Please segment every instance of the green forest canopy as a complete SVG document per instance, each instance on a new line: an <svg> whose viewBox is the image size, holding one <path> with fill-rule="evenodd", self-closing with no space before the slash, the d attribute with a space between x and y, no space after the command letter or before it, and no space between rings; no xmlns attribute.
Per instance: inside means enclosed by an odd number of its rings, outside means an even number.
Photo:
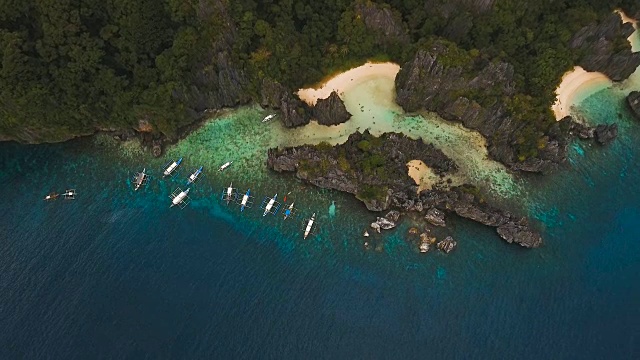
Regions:
<svg viewBox="0 0 640 360"><path fill-rule="evenodd" d="M376 1L379 5L388 6L406 26L408 42L384 41L383 36L367 29L354 7L354 1L342 0L309 1L303 0L0 0L0 135L24 141L57 141L92 132L97 128L135 127L139 119L146 118L159 131L170 137L175 136L177 129L195 120L194 111L198 106L187 97L175 96L194 87L194 76L204 67L212 67L206 55L212 51L227 51L234 65L247 76L249 92L256 97L263 77L270 77L293 89L318 81L328 73L374 58L403 62L410 58L418 47L430 38L444 37L465 51L491 59L500 59L515 65L518 93L529 102L514 101L514 112L520 106L541 114L548 110L555 86L580 55L569 52L567 42L574 32L617 7L630 10L633 1L565 0L498 0L490 11L479 13L461 0L398 0ZM444 4L457 7L444 18L442 10Z"/></svg>

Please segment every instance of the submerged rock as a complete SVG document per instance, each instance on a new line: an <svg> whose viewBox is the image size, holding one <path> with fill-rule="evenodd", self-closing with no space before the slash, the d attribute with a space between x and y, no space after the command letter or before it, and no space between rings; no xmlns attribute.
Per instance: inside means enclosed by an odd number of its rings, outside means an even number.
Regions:
<svg viewBox="0 0 640 360"><path fill-rule="evenodd" d="M446 226L445 219L445 214L441 211L435 208L430 208L424 218L430 223L435 226L439 226L443 227Z"/></svg>
<svg viewBox="0 0 640 360"><path fill-rule="evenodd" d="M457 245L457 243L451 236L447 236L445 239L437 243L437 248L442 251L446 253L448 253L455 249Z"/></svg>
<svg viewBox="0 0 640 360"><path fill-rule="evenodd" d="M424 253L429 251L430 250L430 246L435 243L436 239L435 237L430 236L426 233L422 233L421 235L420 233L420 244L419 246L420 252Z"/></svg>
<svg viewBox="0 0 640 360"><path fill-rule="evenodd" d="M640 91L632 91L627 97L627 102L629 106L631 111L635 116L636 118L640 120Z"/></svg>

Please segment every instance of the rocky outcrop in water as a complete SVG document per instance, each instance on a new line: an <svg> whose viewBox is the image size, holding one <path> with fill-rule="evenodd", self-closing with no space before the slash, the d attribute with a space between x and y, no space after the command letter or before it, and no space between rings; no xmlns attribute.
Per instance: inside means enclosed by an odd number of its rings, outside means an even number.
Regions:
<svg viewBox="0 0 640 360"><path fill-rule="evenodd" d="M588 71L596 71L601 72L608 76L612 81L621 81L625 79L634 72L640 63L640 53L632 53L630 45L626 39L634 32L633 26L629 23L622 24L619 14L612 13L599 23L593 23L583 28L576 33L570 41L569 45L571 49L579 51L585 55L579 60L578 64Z"/></svg>
<svg viewBox="0 0 640 360"><path fill-rule="evenodd" d="M281 120L285 127L292 128L308 124L311 117L311 111L306 103L300 100L289 92L286 92L281 99L280 106L282 114Z"/></svg>
<svg viewBox="0 0 640 360"><path fill-rule="evenodd" d="M594 137L595 141L601 145L607 145L613 141L617 136L618 132L618 128L617 124L600 124L595 127L594 133Z"/></svg>
<svg viewBox="0 0 640 360"><path fill-rule="evenodd" d="M282 114L280 118L284 126L288 128L292 128L308 124L311 118L312 112L311 108L288 90L278 82L269 78L264 78L262 82L261 95L261 100L260 104L264 107L268 107L272 109L280 109Z"/></svg>
<svg viewBox="0 0 640 360"><path fill-rule="evenodd" d="M636 118L640 120L640 91L632 91L627 97L627 104L628 104L631 111L636 117Z"/></svg>
<svg viewBox="0 0 640 360"><path fill-rule="evenodd" d="M352 115L347 110L342 100L334 90L327 99L318 99L315 106L313 108L313 115L319 124L327 126L340 124L346 122Z"/></svg>
<svg viewBox="0 0 640 360"><path fill-rule="evenodd" d="M410 160L416 159L424 162L437 174L442 176L457 171L455 164L440 151L420 140L412 140L397 134L386 134L380 138L376 138L367 133L363 134L355 133L344 144L333 147L321 145L269 150L267 164L269 168L279 172L294 172L299 179L323 188L329 188L353 194L366 205L369 210L382 211L391 208L425 215L425 209L433 209L430 214L451 213L496 228L499 235L508 242L517 243L525 247L539 247L542 243L542 237L529 226L526 219L486 203L479 195L479 191L471 186L464 186L447 189L444 180L433 189L417 193L417 187L407 173L406 163ZM377 227L383 227L376 221Z"/></svg>
<svg viewBox="0 0 640 360"><path fill-rule="evenodd" d="M457 243L451 236L447 236L445 239L437 243L437 248L442 251L446 253L448 253L455 249L457 245Z"/></svg>
<svg viewBox="0 0 640 360"><path fill-rule="evenodd" d="M430 223L435 226L439 226L442 227L446 226L445 219L445 214L441 211L435 208L430 208L429 211L428 209L424 218Z"/></svg>

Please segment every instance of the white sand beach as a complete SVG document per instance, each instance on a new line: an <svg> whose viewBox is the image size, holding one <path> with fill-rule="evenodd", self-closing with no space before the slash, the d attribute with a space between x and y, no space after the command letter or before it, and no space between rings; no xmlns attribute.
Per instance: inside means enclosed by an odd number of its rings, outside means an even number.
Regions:
<svg viewBox="0 0 640 360"><path fill-rule="evenodd" d="M631 23L636 30L633 34L628 37L628 40L631 45L631 48L634 53L640 51L640 36L638 33L638 27L637 20L630 17L625 14L622 10L619 9L614 11L620 16L623 23Z"/></svg>
<svg viewBox="0 0 640 360"><path fill-rule="evenodd" d="M438 177L423 161L419 160L411 160L406 164L408 168L408 174L415 182L419 187L416 193L419 193L424 190L428 190L432 188L434 184L438 181Z"/></svg>
<svg viewBox="0 0 640 360"><path fill-rule="evenodd" d="M612 81L605 75L599 72L588 72L578 65L571 71L565 73L559 86L556 90L556 100L552 107L556 120L560 120L570 114L571 107L575 104L580 102L590 95L596 92L612 85Z"/></svg>
<svg viewBox="0 0 640 360"><path fill-rule="evenodd" d="M393 63L375 63L367 62L365 64L338 74L327 81L318 88L311 88L299 89L297 93L298 97L310 105L314 105L318 99L323 99L327 98L335 90L341 97L344 92L362 83L372 79L378 79L382 77L387 77L393 80L400 69L400 65Z"/></svg>
<svg viewBox="0 0 640 360"><path fill-rule="evenodd" d="M570 114L572 106L579 103L589 96L605 88L612 86L613 82L604 74L597 72L588 72L577 65L574 69L564 74L561 84L556 90L556 101L552 106L552 110L557 121ZM636 31L628 37L633 52L640 52L640 36L636 19L630 18L622 10L614 10L620 16L623 23L632 23ZM630 76L630 78L623 82L623 87L626 88L637 86L640 71L636 70L636 72Z"/></svg>

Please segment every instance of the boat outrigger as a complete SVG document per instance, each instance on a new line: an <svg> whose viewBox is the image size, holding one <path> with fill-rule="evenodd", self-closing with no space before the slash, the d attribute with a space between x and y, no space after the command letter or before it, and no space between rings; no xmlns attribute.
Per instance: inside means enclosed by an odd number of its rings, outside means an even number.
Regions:
<svg viewBox="0 0 640 360"><path fill-rule="evenodd" d="M250 208L252 203L252 196L250 196L250 189L247 190L247 191L240 201L239 200L240 208L241 212L243 212L245 208Z"/></svg>
<svg viewBox="0 0 640 360"><path fill-rule="evenodd" d="M294 202L292 202L289 206L289 207L285 209L284 214L284 220L285 220L290 217L293 217L295 214L294 206Z"/></svg>
<svg viewBox="0 0 640 360"><path fill-rule="evenodd" d="M74 189L67 189L62 195L65 200L74 200L76 195L76 190Z"/></svg>
<svg viewBox="0 0 640 360"><path fill-rule="evenodd" d="M312 216L307 222L307 224L304 231L304 237L302 238L306 239L307 238L310 233L311 235L312 230L315 220L315 214L314 212Z"/></svg>
<svg viewBox="0 0 640 360"><path fill-rule="evenodd" d="M199 180L203 170L203 166L199 167L201 168L195 170L188 178L187 184L186 185L188 186L194 183Z"/></svg>
<svg viewBox="0 0 640 360"><path fill-rule="evenodd" d="M173 162L170 164L165 165L165 169L163 173L163 177L169 176L173 176L177 169L181 163L182 162L182 158L177 159L179 160Z"/></svg>
<svg viewBox="0 0 640 360"><path fill-rule="evenodd" d="M269 114L271 115L267 115L262 121L263 123L268 121L272 119L277 115L275 114Z"/></svg>
<svg viewBox="0 0 640 360"><path fill-rule="evenodd" d="M234 161L229 161L231 162L226 162L225 164L221 165L218 171L223 171L230 166L233 162Z"/></svg>
<svg viewBox="0 0 640 360"><path fill-rule="evenodd" d="M45 196L43 200L45 201L49 201L56 200L59 196L59 194L52 192Z"/></svg>
<svg viewBox="0 0 640 360"><path fill-rule="evenodd" d="M176 206L176 205L180 207L182 209L188 205L190 201L188 194L190 190L190 188L188 188L184 191L179 188L176 188L173 193L169 196L172 200L172 205L171 203L170 207Z"/></svg>
<svg viewBox="0 0 640 360"><path fill-rule="evenodd" d="M228 188L222 191L221 198L222 200L226 201L227 205L228 205L231 200L235 201L237 198L237 193L236 189L232 187L232 183L231 183Z"/></svg>
<svg viewBox="0 0 640 360"><path fill-rule="evenodd" d="M271 213L272 215L276 215L281 205L277 200L276 202L277 194L276 194L272 197L274 198L265 197L262 202L261 206L264 210L263 216L266 216L266 214Z"/></svg>
<svg viewBox="0 0 640 360"><path fill-rule="evenodd" d="M147 185L149 178L148 174L145 173L146 169L147 168L143 168L142 172L136 173L133 178L134 190L137 190L136 191L141 187Z"/></svg>

